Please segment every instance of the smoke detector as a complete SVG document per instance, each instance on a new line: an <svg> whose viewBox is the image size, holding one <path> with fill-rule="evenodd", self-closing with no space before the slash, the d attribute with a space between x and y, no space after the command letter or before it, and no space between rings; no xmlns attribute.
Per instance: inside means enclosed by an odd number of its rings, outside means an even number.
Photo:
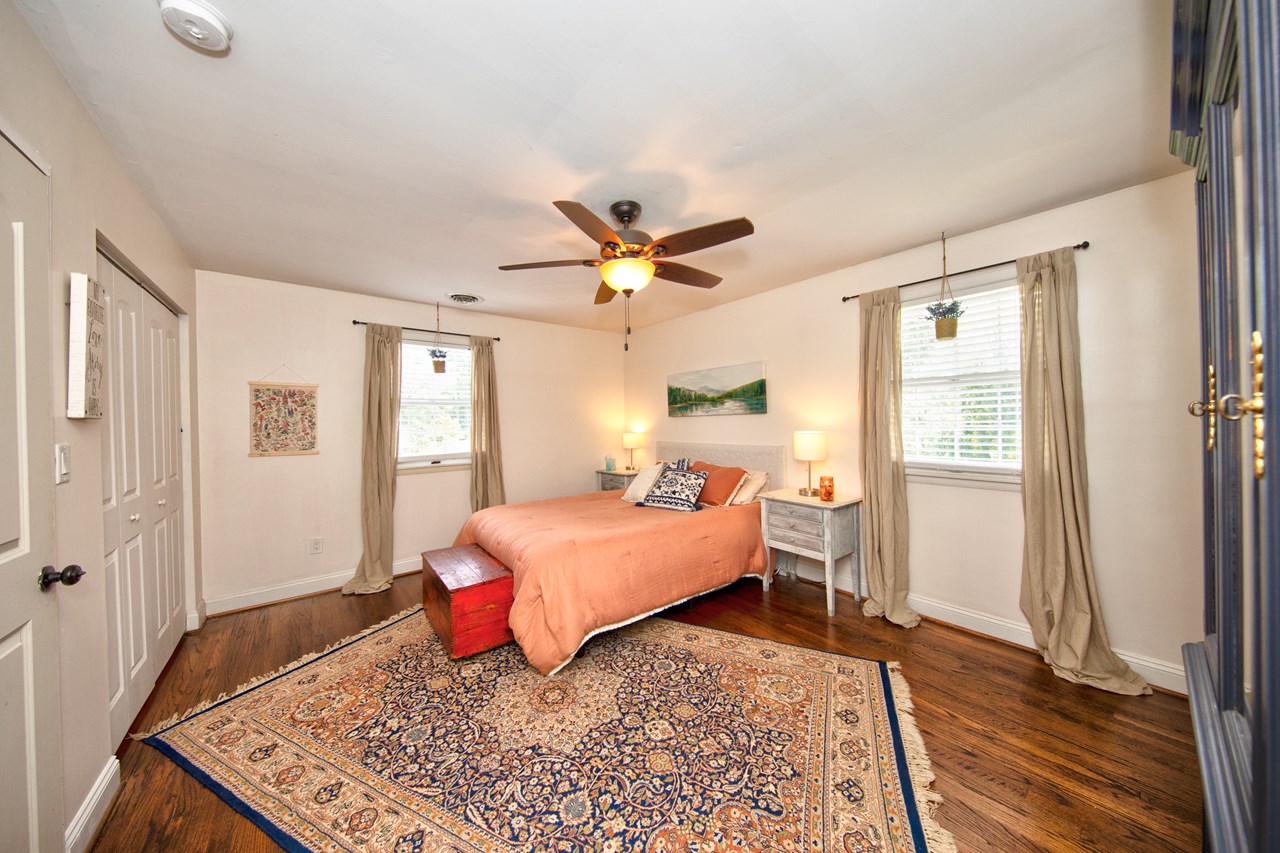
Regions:
<svg viewBox="0 0 1280 853"><path fill-rule="evenodd" d="M233 36L233 31L227 19L216 9L204 0L159 0L159 6L164 23L177 36L192 45L205 51L216 53L226 51Z"/></svg>
<svg viewBox="0 0 1280 853"><path fill-rule="evenodd" d="M483 301L482 297L473 294L457 292L447 294L449 299L457 303L468 305L475 304Z"/></svg>

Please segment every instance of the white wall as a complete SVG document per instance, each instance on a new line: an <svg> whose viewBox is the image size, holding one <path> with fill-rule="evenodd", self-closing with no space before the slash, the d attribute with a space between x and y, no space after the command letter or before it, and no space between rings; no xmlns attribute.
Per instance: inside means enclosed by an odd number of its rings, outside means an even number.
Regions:
<svg viewBox="0 0 1280 853"><path fill-rule="evenodd" d="M962 270L1088 240L1092 247L1077 254L1093 550L1101 600L1113 645L1153 682L1183 690L1180 645L1201 635L1200 423L1186 415L1186 402L1197 398L1199 369L1194 202L1190 172L947 240L949 269ZM938 275L941 255L935 243L637 331L626 370L627 422L662 439L786 444L795 429L827 429L830 457L814 471L834 475L838 491L858 491L858 300L842 303L839 298ZM1023 522L1020 493L909 483L911 600L922 613L1029 645L1031 636L1018 606ZM669 373L754 360L766 362L769 413L758 416L667 418L664 380ZM805 466L791 462L789 486L802 484ZM838 567L837 585L851 589L848 561Z"/></svg>
<svg viewBox="0 0 1280 853"><path fill-rule="evenodd" d="M88 572L78 585L59 594L61 714L64 811L71 844L86 844L119 779L110 739L107 702L106 615L103 558L100 422L65 419L67 335L67 290L70 271L95 273L98 231L143 271L185 318L186 341L190 347L195 339L195 277L188 259L122 167L26 23L8 0L0 0L0 124L35 150L51 168L51 280L52 349L49 358L52 387L54 441L71 445L71 481L55 489L57 566L78 563ZM186 439L198 446L198 431L189 407L183 413ZM193 527L188 528L193 543L199 539L198 506L191 506ZM195 399L194 378L184 390L184 401ZM189 473L193 486L199 483L197 468Z"/></svg>
<svg viewBox="0 0 1280 853"><path fill-rule="evenodd" d="M210 614L338 586L350 577L360 557L360 439L365 328L351 324L359 320L425 328L435 327L435 306L202 271L197 274L201 329L198 357L202 379L200 416L205 439L202 445L205 596ZM622 336L487 315L475 310L441 307L442 329L502 338L495 346L506 492L510 502L590 491L605 453L619 454L623 425ZM398 573L419 568L421 551L449 546L470 512L468 469L400 475L397 485L394 551ZM300 381L318 383L319 455L249 458L247 382L265 379ZM323 555L310 556L307 543L314 536L325 538Z"/></svg>

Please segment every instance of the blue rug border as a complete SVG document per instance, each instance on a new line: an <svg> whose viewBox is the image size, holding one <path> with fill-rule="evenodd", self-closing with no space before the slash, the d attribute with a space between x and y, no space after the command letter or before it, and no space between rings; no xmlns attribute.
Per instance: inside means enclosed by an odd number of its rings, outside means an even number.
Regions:
<svg viewBox="0 0 1280 853"><path fill-rule="evenodd" d="M886 661L875 661L878 663L884 691L886 707L895 749L895 757L899 775L906 783L903 787L905 805L908 807L909 823L914 845L917 850L928 851L928 846L921 819L919 805L916 801L914 786L906 757L906 750L901 734L897 708L897 700L893 693L890 671Z"/></svg>
<svg viewBox="0 0 1280 853"><path fill-rule="evenodd" d="M288 833L229 789L193 764L156 735L151 735L142 741L159 751L171 760L198 782L211 791L235 811L249 820L272 839L276 844L289 853L309 853L312 849Z"/></svg>

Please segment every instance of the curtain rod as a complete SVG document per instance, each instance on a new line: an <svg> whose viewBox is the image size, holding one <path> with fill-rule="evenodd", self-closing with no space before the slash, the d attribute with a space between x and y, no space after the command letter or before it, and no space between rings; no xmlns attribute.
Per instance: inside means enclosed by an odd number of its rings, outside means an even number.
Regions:
<svg viewBox="0 0 1280 853"><path fill-rule="evenodd" d="M956 276L986 270L1016 262L1016 259L1009 260L985 265L969 269L955 273L949 273L948 277ZM898 286L901 288L940 280L943 276L934 276L934 277L923 279ZM1090 245L1090 241L1086 240L1071 247L1077 250L1087 250ZM841 297L841 301L844 302L857 298L857 294L854 295Z"/></svg>
<svg viewBox="0 0 1280 853"><path fill-rule="evenodd" d="M466 333L460 333L431 329L425 329L413 327L400 327L404 330L427 333L465 337L469 339L473 336ZM368 321L352 320L352 325L368 325ZM500 341L501 337L493 337L493 341Z"/></svg>

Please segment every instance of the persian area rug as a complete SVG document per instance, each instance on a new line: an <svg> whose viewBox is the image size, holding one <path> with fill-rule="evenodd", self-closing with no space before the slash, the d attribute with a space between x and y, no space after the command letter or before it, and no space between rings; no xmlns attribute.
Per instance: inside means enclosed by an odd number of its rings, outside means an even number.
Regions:
<svg viewBox="0 0 1280 853"><path fill-rule="evenodd" d="M820 851L955 851L953 840L931 817L939 798L926 788L933 777L910 711L906 683L890 664L804 649L655 618L594 638L564 670L549 679L534 671L515 643L460 661L450 660L417 607L175 720L145 738L289 850L342 851Z"/></svg>

